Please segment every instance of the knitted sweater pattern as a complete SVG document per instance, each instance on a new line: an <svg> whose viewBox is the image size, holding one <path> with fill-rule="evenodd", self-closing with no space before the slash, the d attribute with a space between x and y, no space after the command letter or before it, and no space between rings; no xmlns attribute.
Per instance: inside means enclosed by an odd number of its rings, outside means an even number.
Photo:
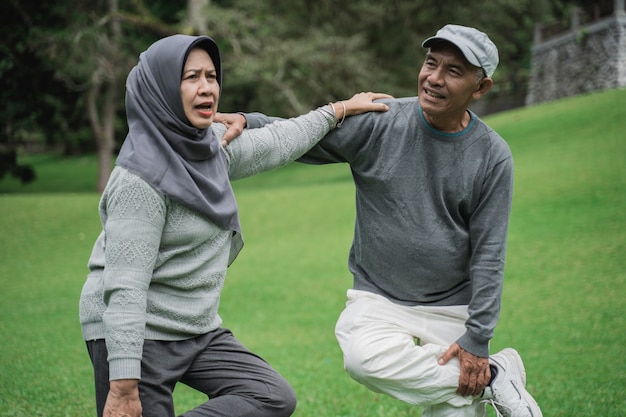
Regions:
<svg viewBox="0 0 626 417"><path fill-rule="evenodd" d="M89 273L81 295L79 312L84 340L106 339L109 356L110 379L140 378L143 340L182 340L212 331L221 325L222 320L218 313L219 301L231 255L231 233L218 227L206 218L160 192L131 172L118 166L113 171L99 204L99 212L103 229L95 243L88 263ZM336 121L327 113L317 110L300 117L273 124L265 129L248 130L224 149L231 179L242 178L281 166L299 157L324 136ZM222 124L214 124L213 128L219 139L226 129Z"/></svg>

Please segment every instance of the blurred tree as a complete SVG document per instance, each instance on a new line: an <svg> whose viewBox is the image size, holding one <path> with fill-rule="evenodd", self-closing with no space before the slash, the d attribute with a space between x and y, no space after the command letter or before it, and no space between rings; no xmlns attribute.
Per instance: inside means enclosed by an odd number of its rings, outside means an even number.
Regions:
<svg viewBox="0 0 626 417"><path fill-rule="evenodd" d="M54 69L45 62L29 44L32 27L45 26L56 28L58 8L47 2L37 3L38 14L25 13L23 8L15 8L16 1L0 3L0 100L2 104L0 111L0 179L5 173L10 173L26 182L35 178L31 167L18 165L16 150L19 144L27 144L31 147L37 147L45 143L62 145L66 153L75 150L76 143L66 139L78 137L84 132L81 128L85 120L73 106L66 106L65 103L76 103L81 95L65 88L64 84L54 76ZM35 1L24 1L19 4L25 8L36 6Z"/></svg>
<svg viewBox="0 0 626 417"><path fill-rule="evenodd" d="M345 98L361 90L384 91L396 96L415 95L417 88L417 75L425 53L420 42L447 23L470 25L489 33L500 49L501 63L496 74L495 96L506 94L525 95L534 23L552 19L553 13L563 7L560 0L496 0L473 2L461 4L454 0L385 1L357 0L340 4L330 0L292 0L288 2L278 2L251 0L232 0L212 3L209 13L210 32L228 46L224 54L227 79L221 106L222 111L262 109L266 113L292 116L330 100Z"/></svg>
<svg viewBox="0 0 626 417"><path fill-rule="evenodd" d="M149 9L141 0L103 0L76 3L67 0L36 2L31 0L21 1L13 0L2 5L9 8L7 25L0 29L10 35L1 47L8 51L7 58L0 60L0 69L6 69L2 75L2 83L12 87L8 89L2 88L3 101L11 104L0 115L6 122L2 140L13 150L18 142L23 142L23 132L41 132L47 145L62 144L67 151L87 149L97 149L99 162L98 191L102 191L110 173L118 139L125 134L126 128L123 112L124 77L136 62L138 53L159 37L177 32L173 22L179 22L179 12L185 5L184 1L168 1L154 2ZM76 144L77 138L88 138ZM119 9L121 1L126 9Z"/></svg>
<svg viewBox="0 0 626 417"><path fill-rule="evenodd" d="M123 97L125 76L137 60L138 54L158 38L177 32L193 34L206 33L217 41L223 51L224 83L220 111L246 111L261 110L269 114L293 116L329 101L348 97L361 90L384 91L396 96L414 95L417 89L417 76L424 52L419 43L446 23L470 25L488 33L499 47L501 63L495 76L497 89L486 97L510 94L525 95L534 23L563 19L567 7L581 0L488 0L460 3L455 0L354 0L340 4L330 0L293 0L286 2L258 0L96 0L89 2L74 2L70 0L6 0L0 4L0 95L4 104L0 111L0 146L15 149L16 143L40 133L48 145L60 145L67 153L98 149L101 165L98 189L102 188L108 177L114 152L126 133Z"/></svg>

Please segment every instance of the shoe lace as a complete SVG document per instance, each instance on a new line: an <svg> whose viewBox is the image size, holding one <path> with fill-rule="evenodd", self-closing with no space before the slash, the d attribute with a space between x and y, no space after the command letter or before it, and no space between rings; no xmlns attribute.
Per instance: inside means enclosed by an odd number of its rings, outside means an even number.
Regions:
<svg viewBox="0 0 626 417"><path fill-rule="evenodd" d="M485 403L492 406L492 407L495 411L497 417L507 417L501 413L499 407L506 407L493 400L495 399L489 398L491 399L484 399L479 403Z"/></svg>

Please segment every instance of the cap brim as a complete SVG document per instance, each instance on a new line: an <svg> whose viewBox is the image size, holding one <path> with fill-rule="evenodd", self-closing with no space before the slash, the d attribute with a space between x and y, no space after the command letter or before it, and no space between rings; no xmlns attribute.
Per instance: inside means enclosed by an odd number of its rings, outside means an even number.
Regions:
<svg viewBox="0 0 626 417"><path fill-rule="evenodd" d="M445 41L451 43L459 49L467 60L469 62L473 65L480 68L482 67L480 63L474 54L465 44L461 38L453 35L449 35L445 36L434 36L427 39L421 44L425 48L429 48L436 43L441 41Z"/></svg>

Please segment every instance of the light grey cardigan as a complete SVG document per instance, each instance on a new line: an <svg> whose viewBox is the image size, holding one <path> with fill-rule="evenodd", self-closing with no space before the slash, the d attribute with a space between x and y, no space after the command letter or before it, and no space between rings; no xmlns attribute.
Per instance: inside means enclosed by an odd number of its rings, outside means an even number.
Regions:
<svg viewBox="0 0 626 417"><path fill-rule="evenodd" d="M84 340L105 339L109 355L110 379L138 379L141 375L143 339L166 340L182 340L212 331L222 324L217 310L231 252L232 231L219 228L207 218L174 201L119 165L113 171L99 204L99 209L103 230L95 243L88 265L90 271L80 296L80 320ZM231 179L246 177L281 166L301 156L324 136L338 122L332 113L319 109L299 117L272 124L262 129L249 129L224 149L228 163L228 172ZM213 124L212 128L220 141L226 129L222 124Z"/></svg>

